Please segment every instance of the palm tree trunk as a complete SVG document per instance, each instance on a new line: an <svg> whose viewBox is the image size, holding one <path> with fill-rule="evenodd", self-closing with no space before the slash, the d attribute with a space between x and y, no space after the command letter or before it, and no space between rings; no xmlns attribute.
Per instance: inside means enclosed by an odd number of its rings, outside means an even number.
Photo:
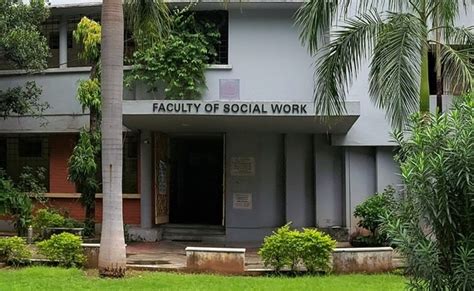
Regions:
<svg viewBox="0 0 474 291"><path fill-rule="evenodd" d="M124 237L122 201L122 102L123 80L123 56L124 26L122 0L104 0L102 10L102 49L101 53L102 73L101 85L103 102L102 127L102 168L103 190L103 214L101 240L99 258L99 274L103 276L121 277L125 275L126 265L126 253Z"/></svg>
<svg viewBox="0 0 474 291"><path fill-rule="evenodd" d="M430 96L429 85L428 72L429 74L428 63L428 48L424 47L422 51L421 73L420 94L420 112L429 112L429 100Z"/></svg>

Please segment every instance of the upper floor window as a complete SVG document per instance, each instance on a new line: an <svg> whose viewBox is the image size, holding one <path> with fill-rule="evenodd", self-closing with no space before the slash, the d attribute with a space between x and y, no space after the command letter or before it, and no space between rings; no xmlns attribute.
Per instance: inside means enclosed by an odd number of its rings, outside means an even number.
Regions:
<svg viewBox="0 0 474 291"><path fill-rule="evenodd" d="M228 11L220 10L216 11L196 11L195 14L197 21L206 21L215 25L216 25L220 35L219 43L216 44L215 51L217 52L217 56L215 59L214 64L228 64Z"/></svg>

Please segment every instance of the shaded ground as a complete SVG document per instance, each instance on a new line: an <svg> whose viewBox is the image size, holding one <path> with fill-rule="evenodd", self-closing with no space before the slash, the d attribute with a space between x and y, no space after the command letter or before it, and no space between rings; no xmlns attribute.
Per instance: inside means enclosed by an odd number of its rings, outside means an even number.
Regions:
<svg viewBox="0 0 474 291"><path fill-rule="evenodd" d="M230 277L211 275L198 275L171 273L157 273L129 272L125 279L101 279L89 271L88 275L84 271L76 269L66 269L42 267L33 267L20 269L0 269L0 290L122 290L244 290L328 290L332 291L345 290L382 290L387 291L404 289L406 281L404 277L395 275L371 275L317 276L313 277L309 276L292 278L286 277Z"/></svg>

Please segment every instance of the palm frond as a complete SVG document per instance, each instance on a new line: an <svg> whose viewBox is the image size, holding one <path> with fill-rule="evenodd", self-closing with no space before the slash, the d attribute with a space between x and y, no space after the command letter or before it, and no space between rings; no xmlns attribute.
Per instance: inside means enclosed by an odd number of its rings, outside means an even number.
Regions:
<svg viewBox="0 0 474 291"><path fill-rule="evenodd" d="M367 57L373 45L375 37L383 25L383 21L374 11L348 20L346 25L340 30L335 32L333 41L318 54L315 63L315 92L314 90L316 108L316 112L328 115L341 114L345 112L345 105L344 103L347 89L359 69L362 60Z"/></svg>
<svg viewBox="0 0 474 291"><path fill-rule="evenodd" d="M295 22L301 31L299 37L303 44L308 46L310 53L313 54L321 47L325 45L328 41L328 35L337 14L339 1L315 0L310 0L298 9L295 15Z"/></svg>
<svg viewBox="0 0 474 291"><path fill-rule="evenodd" d="M388 22L380 32L378 36L370 66L370 78L369 91L371 99L378 107L385 109L387 117L394 128L402 128L411 114L417 111L419 105L421 70L421 57L422 49L426 44L426 30L417 17L411 14L390 14Z"/></svg>
<svg viewBox="0 0 474 291"><path fill-rule="evenodd" d="M169 9L163 0L125 0L125 13L127 21L133 33L135 38L139 41L144 38L154 41L161 39L168 33L170 25Z"/></svg>
<svg viewBox="0 0 474 291"><path fill-rule="evenodd" d="M443 76L445 79L455 91L464 92L472 91L474 87L474 83L473 79L474 75L474 46L469 46L461 47L458 49L450 45L445 44L441 44L441 62L443 70Z"/></svg>
<svg viewBox="0 0 474 291"><path fill-rule="evenodd" d="M474 44L474 26L465 27L465 26L460 27L448 26L449 27L440 28L442 29L446 32L445 43L451 44L454 45L460 45L473 46Z"/></svg>

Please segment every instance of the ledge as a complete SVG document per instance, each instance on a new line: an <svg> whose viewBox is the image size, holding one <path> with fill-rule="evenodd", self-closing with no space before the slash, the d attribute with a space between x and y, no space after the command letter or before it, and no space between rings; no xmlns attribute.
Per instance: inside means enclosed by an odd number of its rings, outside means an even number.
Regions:
<svg viewBox="0 0 474 291"><path fill-rule="evenodd" d="M332 251L336 253L351 252L376 252L393 251L393 248L389 247L362 247L360 248L337 248Z"/></svg>
<svg viewBox="0 0 474 291"><path fill-rule="evenodd" d="M82 193L46 193L43 195L47 198L64 198L75 199L80 198L81 194ZM133 194L129 193L124 193L123 195L122 193L123 199L140 199L140 194L134 193ZM96 199L101 199L103 198L103 194L101 193L97 193L96 195Z"/></svg>
<svg viewBox="0 0 474 291"><path fill-rule="evenodd" d="M227 248L207 247L187 247L186 246L185 251L196 252L210 252L229 253L245 253L247 249L243 248Z"/></svg>
<svg viewBox="0 0 474 291"><path fill-rule="evenodd" d="M33 75L56 74L77 73L81 73L90 72L91 68L90 66L86 66L82 67L77 67L55 68L49 68L39 72L30 73L24 70L0 70L0 76L23 75L29 74ZM207 64L207 70L232 70L232 65L228 64ZM125 71L131 70L132 66L127 65L123 67Z"/></svg>

